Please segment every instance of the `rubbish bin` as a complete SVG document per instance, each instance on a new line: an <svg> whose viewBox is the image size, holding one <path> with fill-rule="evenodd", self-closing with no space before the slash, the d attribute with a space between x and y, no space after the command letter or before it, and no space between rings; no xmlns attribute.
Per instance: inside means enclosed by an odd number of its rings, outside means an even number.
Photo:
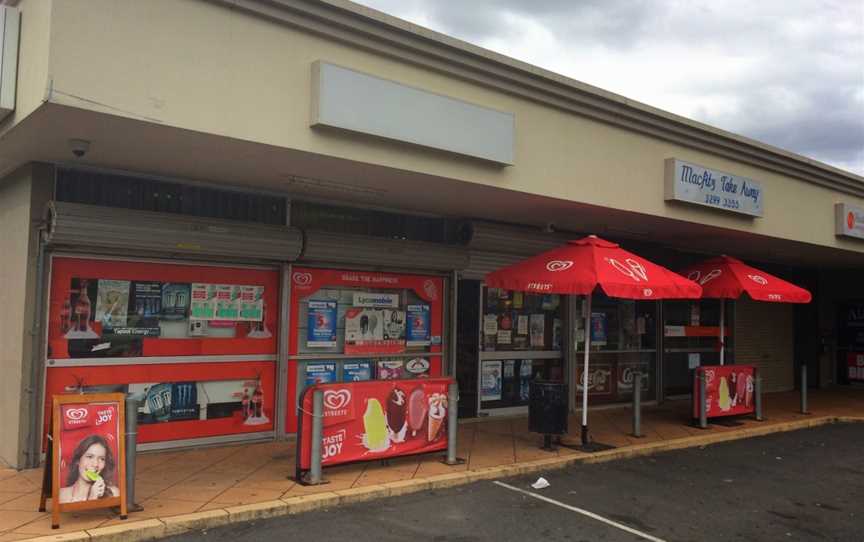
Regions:
<svg viewBox="0 0 864 542"><path fill-rule="evenodd" d="M562 435L568 433L568 411L569 407L568 394L568 387L565 383L553 381L546 381L534 380L530 386L529 411L529 431L548 435Z"/></svg>

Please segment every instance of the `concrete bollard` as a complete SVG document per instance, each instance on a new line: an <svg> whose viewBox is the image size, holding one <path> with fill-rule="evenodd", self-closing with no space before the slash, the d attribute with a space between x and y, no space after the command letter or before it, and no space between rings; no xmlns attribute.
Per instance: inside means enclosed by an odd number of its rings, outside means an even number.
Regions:
<svg viewBox="0 0 864 542"><path fill-rule="evenodd" d="M762 398L762 384L761 375L757 372L755 379L754 387L755 411L755 419L758 421L763 421Z"/></svg>
<svg viewBox="0 0 864 542"><path fill-rule="evenodd" d="M322 450L323 428L323 414L324 406L322 390L313 390L313 397L312 433L311 438L311 462L309 476L309 485L317 485L322 483Z"/></svg>
<svg viewBox="0 0 864 542"><path fill-rule="evenodd" d="M632 436L639 438L643 436L641 432L641 384L643 376L640 372L635 372L633 380L633 418L632 423L633 425Z"/></svg>
<svg viewBox="0 0 864 542"><path fill-rule="evenodd" d="M801 393L800 400L800 414L809 414L808 407L808 399L807 395L808 391L807 376L807 366L804 362L801 365L800 389Z"/></svg>
<svg viewBox="0 0 864 542"><path fill-rule="evenodd" d="M699 417L699 427L703 429L707 429L707 417L706 404L707 396L706 376L704 371L698 371L699 392L698 395L699 403L698 407Z"/></svg>

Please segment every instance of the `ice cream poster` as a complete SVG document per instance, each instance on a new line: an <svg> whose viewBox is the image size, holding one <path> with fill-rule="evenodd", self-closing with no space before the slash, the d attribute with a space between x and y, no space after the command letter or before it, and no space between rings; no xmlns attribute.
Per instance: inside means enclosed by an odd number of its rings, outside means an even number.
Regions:
<svg viewBox="0 0 864 542"><path fill-rule="evenodd" d="M705 373L706 393L706 411L708 417L715 417L745 414L754 412L755 408L754 390L755 384L755 370L754 366L732 365L725 365L721 366L702 366L696 370ZM693 418L699 417L698 401L699 390L695 389L693 395Z"/></svg>
<svg viewBox="0 0 864 542"><path fill-rule="evenodd" d="M449 378L356 382L318 385L307 389L304 393L300 434L299 470L309 470L311 462L312 390L321 389L324 394L324 424L322 440L322 465L329 466L350 462L380 459L442 450L447 448L448 387L454 381Z"/></svg>
<svg viewBox="0 0 864 542"><path fill-rule="evenodd" d="M61 505L75 503L76 508L97 508L115 506L120 503L121 492L125 490L123 448L121 427L123 394L97 394L92 396L74 395L54 398L54 443L53 457L54 479L58 483L53 489L54 503Z"/></svg>
<svg viewBox="0 0 864 542"><path fill-rule="evenodd" d="M329 348L337 346L337 302L326 300L321 301L313 300L308 301L307 322L307 347L314 348Z"/></svg>

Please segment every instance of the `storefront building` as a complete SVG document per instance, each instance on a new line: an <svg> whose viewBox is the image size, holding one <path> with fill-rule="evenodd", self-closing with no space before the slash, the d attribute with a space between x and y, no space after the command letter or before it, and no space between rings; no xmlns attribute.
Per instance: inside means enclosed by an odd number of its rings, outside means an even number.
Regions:
<svg viewBox="0 0 864 542"><path fill-rule="evenodd" d="M639 372L647 401L671 400L689 393L693 367L719 362L718 336L725 336L725 362L757 365L764 376L766 392L795 389L801 363L807 363L810 386L864 382L864 294L859 275L864 262L864 178L796 155L663 112L340 0L167 0L163 2L24 0L2 3L3 54L0 76L0 252L0 368L0 458L19 468L39 462L51 395L80 389L138 393L144 400L138 414L143 449L290 437L297 429L297 397L313 382L456 375L460 386L460 416L518 415L525 412L532 379L567 381L575 400L585 339L590 333L592 366L587 378L592 404L627 402ZM591 232L674 270L722 253L746 260L814 292L814 303L803 306L720 300L645 302L614 300L595 292L588 315L584 298L487 289L484 274Z"/></svg>

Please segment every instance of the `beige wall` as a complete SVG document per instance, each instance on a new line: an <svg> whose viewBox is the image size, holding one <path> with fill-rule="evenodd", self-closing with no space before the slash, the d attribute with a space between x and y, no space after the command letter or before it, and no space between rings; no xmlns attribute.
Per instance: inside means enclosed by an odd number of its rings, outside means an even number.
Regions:
<svg viewBox="0 0 864 542"><path fill-rule="evenodd" d="M50 87L50 58L49 54L51 19L54 0L24 0L17 6L21 14L21 25L15 111L0 124L0 136L30 114L47 99Z"/></svg>
<svg viewBox="0 0 864 542"><path fill-rule="evenodd" d="M28 408L32 356L32 340L31 329L37 284L35 271L37 257L35 224L41 218L41 210L50 193L50 169L42 165L24 167L0 182L0 246L0 307L4 307L0 314L0 382L0 459L13 466L25 466L24 444L31 430L38 430Z"/></svg>
<svg viewBox="0 0 864 542"><path fill-rule="evenodd" d="M133 0L54 0L51 37L51 73L54 102L219 135L536 194L747 231L753 233L864 252L864 244L837 240L833 232L833 204L841 199L864 207L864 199L841 196L831 190L607 125L388 58L201 0L161 0L145 2ZM345 137L310 129L311 64L318 59L515 114L517 127L516 164L505 168L355 136ZM760 180L765 188L765 218L754 220L688 206L671 206L663 200L664 158L673 157Z"/></svg>
<svg viewBox="0 0 864 542"><path fill-rule="evenodd" d="M756 366L762 376L764 392L786 391L794 389L794 306L789 304L756 302L745 297L736 301L734 343L736 364Z"/></svg>

